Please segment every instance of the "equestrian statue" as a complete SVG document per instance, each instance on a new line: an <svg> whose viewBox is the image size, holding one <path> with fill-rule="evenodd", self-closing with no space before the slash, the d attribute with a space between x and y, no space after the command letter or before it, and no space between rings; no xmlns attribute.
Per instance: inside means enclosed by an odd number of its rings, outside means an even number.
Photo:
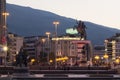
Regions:
<svg viewBox="0 0 120 80"><path fill-rule="evenodd" d="M86 40L87 38L86 30L86 26L83 21L77 21L77 25L76 28L78 32L79 36L80 34L81 40Z"/></svg>

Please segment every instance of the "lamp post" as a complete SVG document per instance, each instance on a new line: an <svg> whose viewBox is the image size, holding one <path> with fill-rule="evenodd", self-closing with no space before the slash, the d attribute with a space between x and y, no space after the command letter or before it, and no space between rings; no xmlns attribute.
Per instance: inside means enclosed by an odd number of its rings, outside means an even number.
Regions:
<svg viewBox="0 0 120 80"><path fill-rule="evenodd" d="M48 38L48 53L47 60L49 65L49 59L50 49L50 45L49 40L51 32L50 34L50 32L46 32L46 34Z"/></svg>
<svg viewBox="0 0 120 80"><path fill-rule="evenodd" d="M7 28L6 23L7 25L7 16L9 16L9 13L7 12L3 12L2 15L3 15L5 20L4 19L5 23L4 21L5 26L4 24L3 28Z"/></svg>
<svg viewBox="0 0 120 80"><path fill-rule="evenodd" d="M44 57L44 47L45 39L43 37L42 42L42 57Z"/></svg>
<svg viewBox="0 0 120 80"><path fill-rule="evenodd" d="M57 38L57 28L60 23L59 21L54 21L53 23L55 26L55 35Z"/></svg>
<svg viewBox="0 0 120 80"><path fill-rule="evenodd" d="M6 41L7 37L7 16L10 14L6 12L3 12L2 14L4 17L4 21L3 32L4 32L2 37L3 45L4 46L6 47L3 47L3 49L5 53L4 54L4 59L5 57L4 61L4 65L6 66L6 62L7 50L8 49L7 46L7 39Z"/></svg>
<svg viewBox="0 0 120 80"><path fill-rule="evenodd" d="M55 58L54 63L55 61L55 70L57 67L57 60L56 62L57 56L57 42L58 42L56 38L55 47ZM54 21L53 23L55 26L55 36L57 39L57 28L60 23L59 21Z"/></svg>

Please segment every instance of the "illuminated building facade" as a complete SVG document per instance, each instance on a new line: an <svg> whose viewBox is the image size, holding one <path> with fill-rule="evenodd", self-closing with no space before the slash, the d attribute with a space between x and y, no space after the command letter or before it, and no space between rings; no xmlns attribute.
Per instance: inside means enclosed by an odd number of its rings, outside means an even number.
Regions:
<svg viewBox="0 0 120 80"><path fill-rule="evenodd" d="M109 38L104 41L105 45L105 50L107 54L108 54L110 59L113 60L114 60L120 56L120 33L116 33L116 35Z"/></svg>
<svg viewBox="0 0 120 80"><path fill-rule="evenodd" d="M8 33L8 41L7 45L9 49L8 50L8 62L11 63L15 61L16 57L16 56L19 52L21 47L23 46L23 42L24 38L15 34L11 33Z"/></svg>
<svg viewBox="0 0 120 80"><path fill-rule="evenodd" d="M37 57L37 44L39 41L39 37L37 36L31 36L29 37L24 37L24 46L25 44L24 49L26 50L29 57L29 60L34 59L38 58Z"/></svg>
<svg viewBox="0 0 120 80"><path fill-rule="evenodd" d="M89 62L91 57L92 59L92 46L90 41L85 40L81 40L80 37L72 37L68 36L64 36L62 37L52 38L52 51L56 54L56 58L65 57L67 56L68 58L67 62L66 60L67 64L68 64L72 66L76 64L76 63L80 64L81 63L79 62L83 60L87 62L88 60ZM57 41L57 45L56 43Z"/></svg>

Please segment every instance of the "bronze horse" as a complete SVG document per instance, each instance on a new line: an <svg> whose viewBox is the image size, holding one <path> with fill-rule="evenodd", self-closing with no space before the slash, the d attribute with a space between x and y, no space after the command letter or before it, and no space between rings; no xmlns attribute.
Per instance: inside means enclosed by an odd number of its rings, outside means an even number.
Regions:
<svg viewBox="0 0 120 80"><path fill-rule="evenodd" d="M85 39L87 38L86 31L86 27L84 23L85 22L79 21L77 23L77 27L76 28L78 32L79 36L80 34L81 39L87 40Z"/></svg>

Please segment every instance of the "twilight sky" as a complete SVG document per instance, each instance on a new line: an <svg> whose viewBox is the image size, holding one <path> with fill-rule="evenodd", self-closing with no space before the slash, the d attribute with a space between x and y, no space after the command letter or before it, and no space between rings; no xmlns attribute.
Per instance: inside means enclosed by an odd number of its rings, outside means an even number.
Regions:
<svg viewBox="0 0 120 80"><path fill-rule="evenodd" d="M87 21L88 21L102 25L108 26L109 27L118 28L120 29L120 0L6 0L7 2L8 3L15 4L23 6L31 7L37 9L48 11L58 14L62 16L68 17L80 20Z"/></svg>

